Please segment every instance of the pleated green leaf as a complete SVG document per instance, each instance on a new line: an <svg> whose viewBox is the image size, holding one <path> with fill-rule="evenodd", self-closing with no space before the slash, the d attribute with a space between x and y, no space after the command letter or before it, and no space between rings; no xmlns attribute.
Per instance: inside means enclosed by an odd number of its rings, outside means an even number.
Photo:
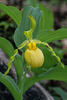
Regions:
<svg viewBox="0 0 67 100"><path fill-rule="evenodd" d="M15 58L13 62L16 72L17 76L17 83L18 85L20 81L22 76L23 69L24 67L23 66L23 62L21 56L18 54ZM13 55L14 50L13 46L9 41L4 38L0 37L0 48L7 54L9 58Z"/></svg>
<svg viewBox="0 0 67 100"><path fill-rule="evenodd" d="M44 42L48 42L48 43L58 40L66 39L67 37L67 29L63 28L57 30L56 31L46 30L41 31L41 32L37 38L38 39Z"/></svg>
<svg viewBox="0 0 67 100"><path fill-rule="evenodd" d="M26 41L26 38L24 34L24 31L26 31L30 30L30 26L31 26L30 20L28 16L29 16L29 13L35 18L36 22L36 26L33 32L33 38L36 38L39 32L39 24L42 13L38 7L27 6L29 7L25 7L22 12L22 18L21 23L17 29L16 30L14 36L14 40L17 46L19 46L25 39Z"/></svg>
<svg viewBox="0 0 67 100"><path fill-rule="evenodd" d="M21 100L21 94L19 89L14 81L10 76L4 76L6 77L2 78L3 75L0 71L0 82L4 84L9 90L14 98L14 100Z"/></svg>
<svg viewBox="0 0 67 100"><path fill-rule="evenodd" d="M52 13L49 8L46 8L43 4L39 4L39 6L43 13L42 16L40 23L40 30L47 29L53 29L54 22L54 18Z"/></svg>
<svg viewBox="0 0 67 100"><path fill-rule="evenodd" d="M49 70L48 71L41 74L37 76L32 76L26 79L25 82L24 93L29 87L30 89L30 85L31 87L35 82L43 80L53 80L66 81L67 83L67 67L66 65L64 70L60 65L57 66Z"/></svg>
<svg viewBox="0 0 67 100"><path fill-rule="evenodd" d="M6 39L2 37L0 37L0 47L10 58L13 54L14 48L12 44Z"/></svg>
<svg viewBox="0 0 67 100"><path fill-rule="evenodd" d="M0 4L0 10L1 10L6 14L12 18L17 25L19 25L21 21L22 14L20 10L19 10L15 7L11 6L7 6L3 4Z"/></svg>

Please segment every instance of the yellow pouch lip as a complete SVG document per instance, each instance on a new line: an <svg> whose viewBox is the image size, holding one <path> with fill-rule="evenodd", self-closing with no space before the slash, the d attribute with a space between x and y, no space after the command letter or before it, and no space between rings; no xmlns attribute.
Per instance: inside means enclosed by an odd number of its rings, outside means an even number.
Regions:
<svg viewBox="0 0 67 100"><path fill-rule="evenodd" d="M33 68L41 67L43 65L44 61L44 56L42 52L38 47L36 50L31 50L27 49L25 52L25 60L27 63L29 65Z"/></svg>

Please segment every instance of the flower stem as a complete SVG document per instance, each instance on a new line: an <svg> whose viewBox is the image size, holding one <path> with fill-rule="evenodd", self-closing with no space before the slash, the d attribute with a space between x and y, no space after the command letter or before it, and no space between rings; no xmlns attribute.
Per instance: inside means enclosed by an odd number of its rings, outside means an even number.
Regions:
<svg viewBox="0 0 67 100"><path fill-rule="evenodd" d="M27 68L24 74L23 78L21 82L21 93L23 96L24 85L25 81L25 77L28 71L28 68Z"/></svg>

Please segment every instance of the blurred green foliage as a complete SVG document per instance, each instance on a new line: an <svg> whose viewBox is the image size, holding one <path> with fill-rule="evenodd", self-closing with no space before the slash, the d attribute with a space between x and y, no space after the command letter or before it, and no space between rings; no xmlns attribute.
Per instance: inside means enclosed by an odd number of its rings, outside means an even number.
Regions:
<svg viewBox="0 0 67 100"><path fill-rule="evenodd" d="M11 18L7 16L4 12L0 12L0 36L1 36L5 37L11 41L13 41L13 32L16 27L16 24L10 19Z"/></svg>
<svg viewBox="0 0 67 100"><path fill-rule="evenodd" d="M38 0L26 0L29 6L30 5L36 5L38 2Z"/></svg>
<svg viewBox="0 0 67 100"><path fill-rule="evenodd" d="M55 92L52 93L54 94L52 94L55 99L56 100L67 100L67 92L61 88L59 87L50 87L49 89Z"/></svg>
<svg viewBox="0 0 67 100"><path fill-rule="evenodd" d="M48 1L52 4L59 5L64 2L67 2L67 0L50 0ZM47 1L48 0L46 0L46 1Z"/></svg>
<svg viewBox="0 0 67 100"><path fill-rule="evenodd" d="M27 0L25 1L29 4L27 5L34 5L41 1L45 1L50 5L54 5L58 6L65 2L66 4L67 2L67 0Z"/></svg>

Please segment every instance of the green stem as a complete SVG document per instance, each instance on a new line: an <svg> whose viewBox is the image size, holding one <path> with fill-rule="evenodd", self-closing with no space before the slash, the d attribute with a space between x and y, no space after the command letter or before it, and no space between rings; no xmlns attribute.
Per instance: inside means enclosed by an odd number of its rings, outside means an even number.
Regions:
<svg viewBox="0 0 67 100"><path fill-rule="evenodd" d="M27 68L24 74L23 79L21 82L21 93L23 96L24 85L25 81L25 77L28 70L28 68Z"/></svg>

